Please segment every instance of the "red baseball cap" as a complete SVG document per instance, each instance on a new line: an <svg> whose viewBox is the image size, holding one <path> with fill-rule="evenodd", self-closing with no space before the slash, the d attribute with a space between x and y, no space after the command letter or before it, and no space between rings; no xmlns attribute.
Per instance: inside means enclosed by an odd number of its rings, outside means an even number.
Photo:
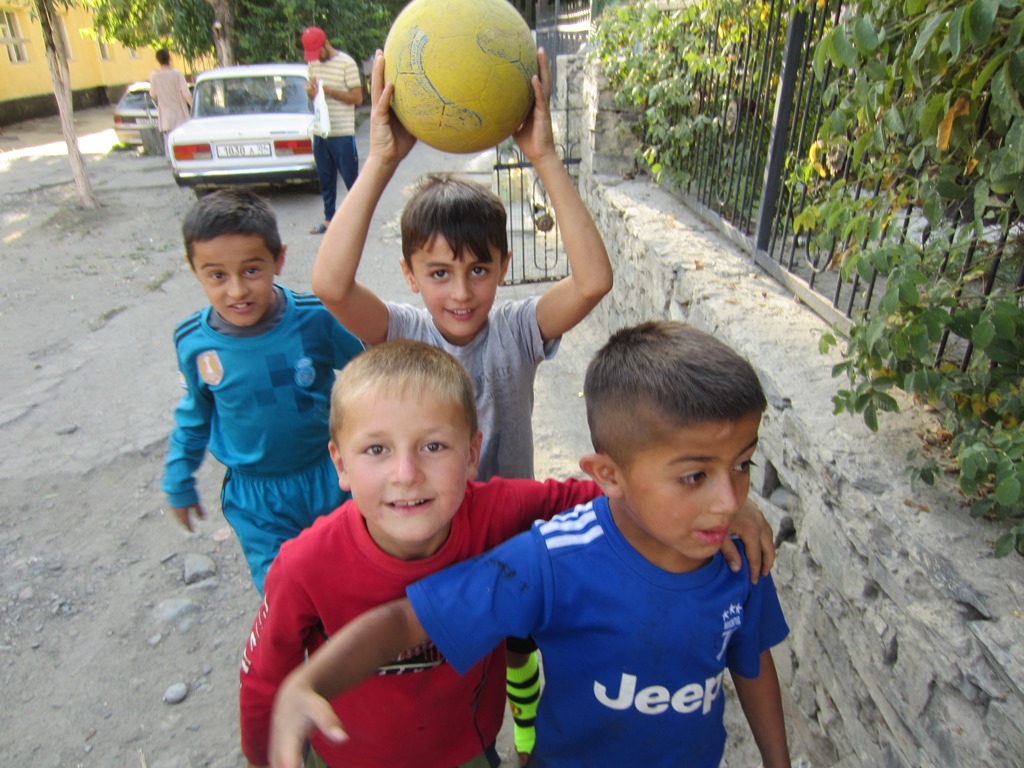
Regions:
<svg viewBox="0 0 1024 768"><path fill-rule="evenodd" d="M319 60L321 49L328 39L325 33L320 27L307 27L302 34L301 39L305 54L305 60L308 62Z"/></svg>

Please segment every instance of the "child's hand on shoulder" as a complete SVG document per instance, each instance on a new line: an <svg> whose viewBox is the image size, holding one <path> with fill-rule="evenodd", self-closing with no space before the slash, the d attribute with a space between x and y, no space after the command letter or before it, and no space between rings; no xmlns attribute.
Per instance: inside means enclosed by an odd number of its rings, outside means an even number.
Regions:
<svg viewBox="0 0 1024 768"><path fill-rule="evenodd" d="M197 520L205 519L205 513L201 505L197 504L181 507L170 507L171 511L182 526L190 532L194 531L191 519L193 514Z"/></svg>
<svg viewBox="0 0 1024 768"><path fill-rule="evenodd" d="M531 83L534 91L535 104L521 127L513 135L514 140L529 160L535 165L543 157L556 154L555 149L550 108L550 100L552 88L550 63L544 49L540 48L538 52L538 75L534 76Z"/></svg>
<svg viewBox="0 0 1024 768"><path fill-rule="evenodd" d="M759 508L748 497L730 526L730 533L739 536L743 542L750 570L751 583L756 584L760 576L767 576L774 563L776 554L771 526ZM733 571L738 572L742 566L742 559L734 543L727 537L721 548L722 552Z"/></svg>
<svg viewBox="0 0 1024 768"><path fill-rule="evenodd" d="M383 51L378 50L374 58L371 79L371 101L372 105L369 155L385 165L396 166L406 157L416 142L416 138L410 134L391 109L391 99L394 93L394 83L385 83Z"/></svg>

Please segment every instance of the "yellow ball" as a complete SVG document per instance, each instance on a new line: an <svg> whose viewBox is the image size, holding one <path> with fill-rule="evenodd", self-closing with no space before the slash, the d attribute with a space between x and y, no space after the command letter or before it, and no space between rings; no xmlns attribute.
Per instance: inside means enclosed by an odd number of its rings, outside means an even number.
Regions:
<svg viewBox="0 0 1024 768"><path fill-rule="evenodd" d="M530 79L538 71L536 47L527 23L507 0L412 0L395 19L384 46L386 80L395 84L391 107L407 130L421 141L437 149L454 153L471 153L494 147L516 131L530 112L534 98Z"/></svg>

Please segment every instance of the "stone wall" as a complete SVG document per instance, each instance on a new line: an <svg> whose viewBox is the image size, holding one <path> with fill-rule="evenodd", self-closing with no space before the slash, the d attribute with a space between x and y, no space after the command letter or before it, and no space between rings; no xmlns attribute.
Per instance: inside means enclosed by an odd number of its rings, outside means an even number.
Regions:
<svg viewBox="0 0 1024 768"><path fill-rule="evenodd" d="M880 431L872 434L857 417L833 415L831 367L839 358L819 355L818 341L827 326L753 265L752 259L635 170L631 144L595 66L559 61L561 98L580 107L584 122L581 191L605 239L615 267L615 289L596 311L607 331L650 318L677 318L711 331L745 355L759 372L771 402L763 423L752 488L775 529L786 534L774 572L792 633L775 655L786 693L792 752L813 766L925 766L985 768L1024 765L1024 560L1015 556L995 561L989 546L1002 529L970 518L950 483L934 488L912 486L905 470L907 453L935 419L906 401L902 415L883 415ZM733 765L749 765L749 755L730 758Z"/></svg>

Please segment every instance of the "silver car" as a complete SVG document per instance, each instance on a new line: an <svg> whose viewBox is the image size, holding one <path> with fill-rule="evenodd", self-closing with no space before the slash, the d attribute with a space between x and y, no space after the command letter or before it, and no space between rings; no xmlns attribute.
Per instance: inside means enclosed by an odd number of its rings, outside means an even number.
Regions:
<svg viewBox="0 0 1024 768"><path fill-rule="evenodd" d="M173 175L178 185L200 189L238 184L316 183L317 175L312 146L313 109L305 91L308 69L304 64L261 64L214 69L197 76L193 96L192 119L170 133L168 142Z"/></svg>
<svg viewBox="0 0 1024 768"><path fill-rule="evenodd" d="M129 145L138 145L142 143L141 129L157 125L157 108L150 95L150 86L148 82L143 81L130 84L116 106L113 113L114 130L119 143Z"/></svg>

